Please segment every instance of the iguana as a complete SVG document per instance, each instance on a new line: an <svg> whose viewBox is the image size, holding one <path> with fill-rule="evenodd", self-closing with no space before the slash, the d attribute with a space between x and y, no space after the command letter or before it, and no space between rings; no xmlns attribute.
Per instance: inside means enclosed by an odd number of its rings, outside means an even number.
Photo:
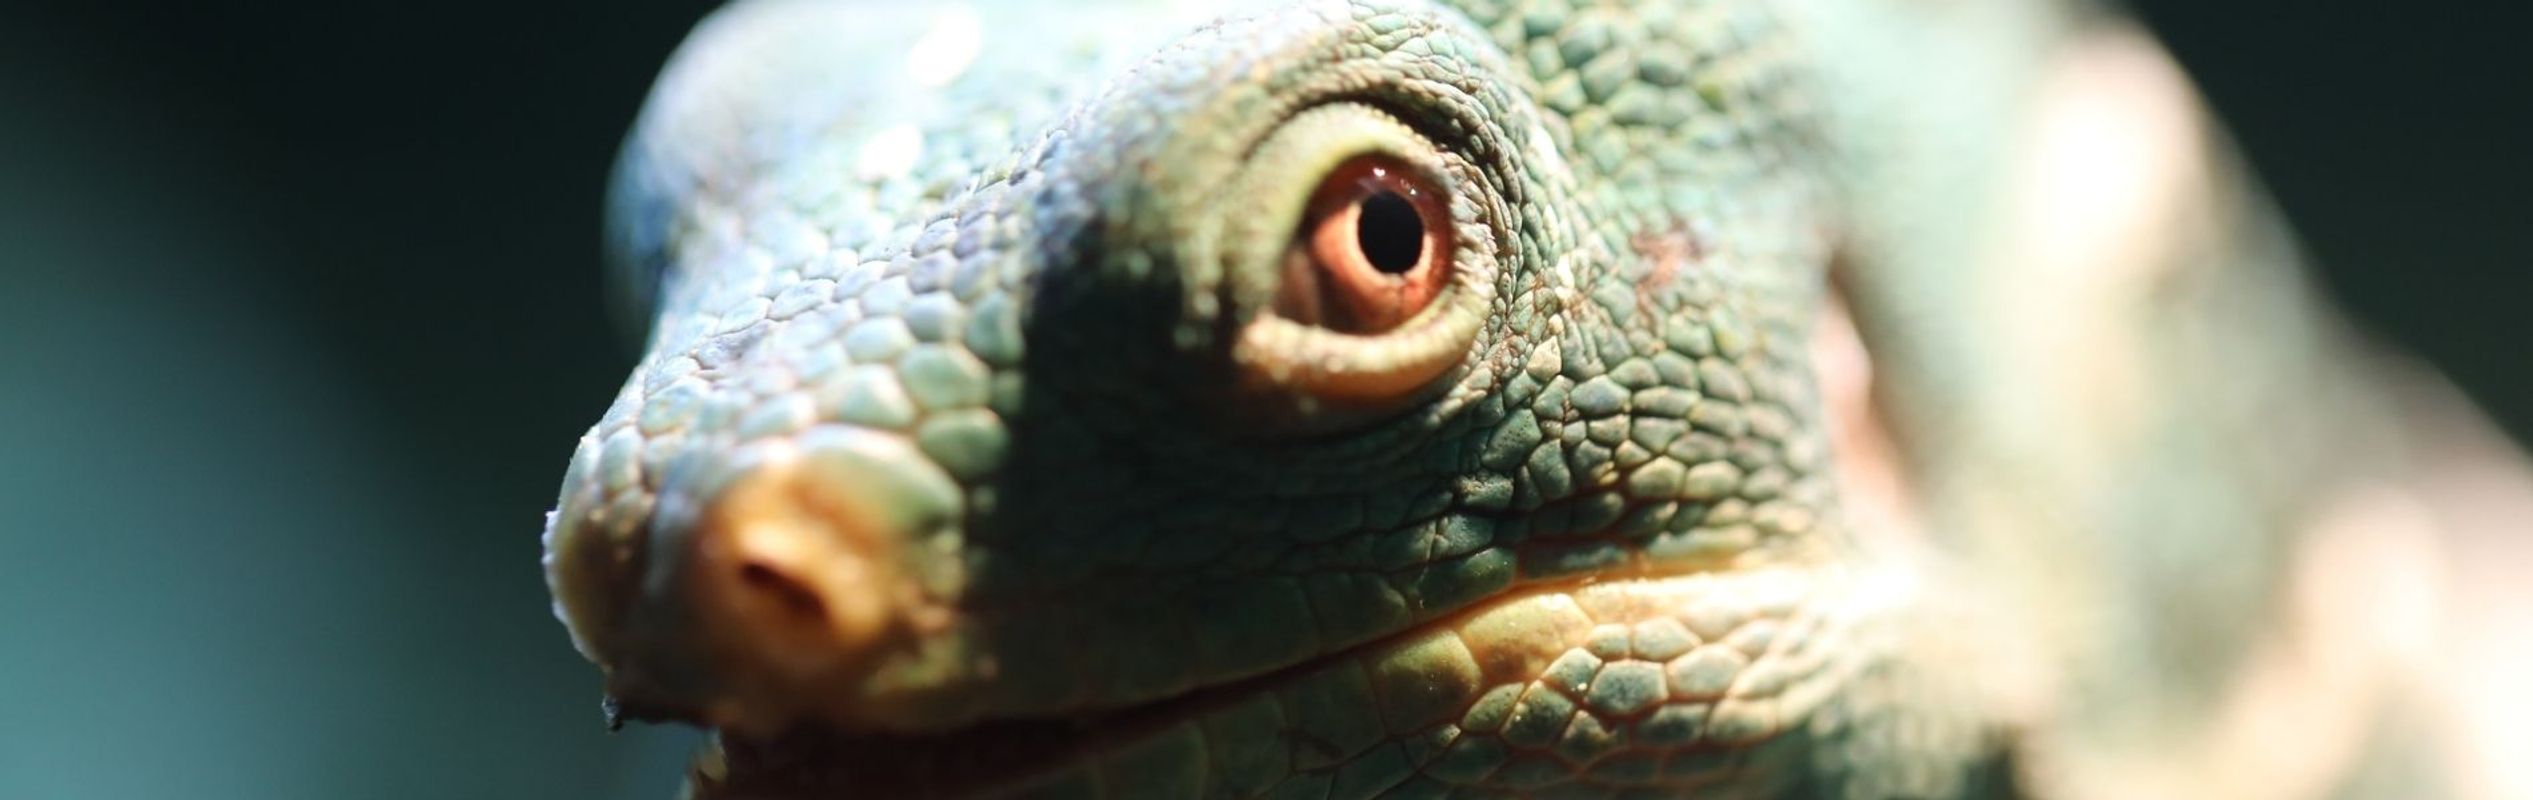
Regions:
<svg viewBox="0 0 2533 800"><path fill-rule="evenodd" d="M649 317L646 356L574 457L546 533L548 581L578 649L602 667L611 715L695 722L719 733L690 773L697 797L1211 797L2282 796L2447 793L2401 666L2434 577L2403 531L2424 526L2411 402L2299 283L2292 244L2155 47L2107 12L2033 0L1409 0L838 5L756 0L714 14L668 66L620 158L608 230L622 294Z"/></svg>

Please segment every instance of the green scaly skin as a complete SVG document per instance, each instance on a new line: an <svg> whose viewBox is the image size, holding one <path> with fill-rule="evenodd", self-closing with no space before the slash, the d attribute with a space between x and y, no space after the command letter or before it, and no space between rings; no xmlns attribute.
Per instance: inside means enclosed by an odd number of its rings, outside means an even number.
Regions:
<svg viewBox="0 0 2533 800"><path fill-rule="evenodd" d="M994 4L959 13L763 2L722 12L676 57L628 144L613 201L612 240L632 295L655 312L644 359L574 458L546 541L559 610L626 715L692 720L726 732L695 778L701 796L1386 797L1964 796L2005 792L2013 720L1976 683L1982 643L1911 555L1848 528L1808 347L1834 259L1849 271L1868 337L1916 366L1894 381L1925 400L1894 412L1901 432L1954 430L1985 401L1985 343L1911 321L1944 318L1942 281L1981 281L1975 229L2035 66L2071 23L2023 2L1364 2ZM1434 311L1390 335L1274 338L1300 368L1379 373L1443 354L1453 366L1423 388L1364 405L1313 398L1294 375L1244 373L1242 332L1267 312L1302 202L1330 165L1369 152L1417 163L1450 193L1458 281ZM733 488L770 473L811 475L885 594L878 634L803 673L767 666L693 600L700 537Z"/></svg>

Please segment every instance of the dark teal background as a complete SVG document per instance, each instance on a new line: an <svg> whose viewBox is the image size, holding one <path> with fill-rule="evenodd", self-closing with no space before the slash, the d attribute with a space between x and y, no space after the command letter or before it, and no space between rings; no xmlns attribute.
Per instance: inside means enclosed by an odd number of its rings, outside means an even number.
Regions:
<svg viewBox="0 0 2533 800"><path fill-rule="evenodd" d="M632 360L599 301L596 218L607 164L653 73L705 4L595 2L96 6L0 8L0 798L492 798L665 797L687 742L672 730L603 731L595 679L547 613L536 537L576 435L597 417ZM2533 430L2524 318L2533 314L2533 120L2520 20L2451 3L2156 2L2143 9L2203 84L2325 269L2325 284L2365 325L2440 364L2520 434Z"/></svg>

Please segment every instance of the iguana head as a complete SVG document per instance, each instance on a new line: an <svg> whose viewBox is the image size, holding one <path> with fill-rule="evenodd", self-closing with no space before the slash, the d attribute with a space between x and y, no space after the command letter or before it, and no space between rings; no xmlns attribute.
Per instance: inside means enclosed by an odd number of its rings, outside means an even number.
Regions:
<svg viewBox="0 0 2533 800"><path fill-rule="evenodd" d="M716 15L671 64L627 147L613 202L616 252L655 313L645 357L605 418L582 439L548 530L548 573L561 615L627 712L700 721L729 733L733 785L784 764L871 786L982 788L1012 776L1259 791L1290 780L1417 779L1487 785L1675 786L1742 778L1745 746L1795 736L1869 658L1821 655L1850 628L1826 458L1802 345L1831 251L1829 207L1798 48L1756 4L1684 5L1676 12L1557 2L1457 10L1401 0L1274 7L927 11L756 3ZM1000 764L992 777L953 767L964 758Z"/></svg>

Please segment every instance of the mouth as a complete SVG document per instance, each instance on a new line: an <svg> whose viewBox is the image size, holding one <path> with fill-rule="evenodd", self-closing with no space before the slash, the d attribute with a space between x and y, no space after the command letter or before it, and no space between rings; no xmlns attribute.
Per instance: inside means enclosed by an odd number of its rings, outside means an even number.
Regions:
<svg viewBox="0 0 2533 800"><path fill-rule="evenodd" d="M1140 762L1172 760L1165 751L1192 737L1200 751L1246 727L1236 720L1285 717L1284 697L1349 692L1347 673L1359 667L1409 671L1435 694L1468 695L1474 682L1453 673L1452 654L1419 659L1416 650L1434 650L1437 641L1455 637L1458 620L1446 618L1370 643L1248 679L1210 686L1157 702L1054 718L993 720L939 733L907 734L842 730L831 726L807 725L773 738L756 739L724 733L697 765L697 782L717 789L702 797L808 797L845 789L887 798L992 795L999 789L1063 781L1069 767L1087 767L1086 773L1141 771ZM1271 727L1263 732L1331 760L1351 755L1343 743L1327 741L1296 729ZM1541 636L1559 631L1558 625L1542 625ZM1488 607L1520 601L1512 597Z"/></svg>
<svg viewBox="0 0 2533 800"><path fill-rule="evenodd" d="M1802 721L1844 677L1823 649L1837 646L1849 615L1817 602L1825 581L1818 568L1768 567L1529 586L1403 633L1288 668L1142 705L1057 718L995 720L937 733L897 734L810 725L765 738L725 732L692 770L696 798L891 797L975 797L1034 791L1150 789L1153 796L1254 796L1294 777L1392 774L1394 783L1433 769L1484 774L1502 765L1459 763L1492 758L1536 761L1580 779L1605 763L1644 762L1656 779L1671 762L1715 768L1717 756L1763 741Z"/></svg>

